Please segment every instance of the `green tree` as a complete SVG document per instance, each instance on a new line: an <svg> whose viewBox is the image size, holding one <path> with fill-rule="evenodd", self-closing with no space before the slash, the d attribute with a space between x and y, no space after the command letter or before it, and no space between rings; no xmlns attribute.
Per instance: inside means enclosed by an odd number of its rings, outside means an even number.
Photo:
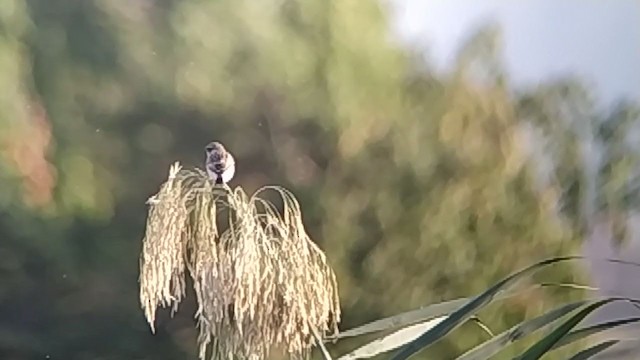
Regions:
<svg viewBox="0 0 640 360"><path fill-rule="evenodd" d="M238 157L238 181L249 193L264 184L281 184L295 192L311 236L326 252L337 273L343 305L343 329L386 315L445 299L477 293L492 281L545 256L572 251L577 243L584 193L617 205L621 189L635 186L624 181L636 169L633 142L624 136L637 122L636 104L608 114L597 113L586 91L578 85L548 84L535 91L516 93L501 65L499 28L481 28L462 45L452 71L438 74L411 50L402 48L390 35L387 9L376 0L308 1L189 0L148 2L7 0L0 4L0 74L4 90L0 96L0 327L0 349L15 358L50 357L172 358L196 355L193 304L186 304L172 321L160 313L156 336L150 335L138 303L138 257L146 209L144 203L166 177L166 170L176 159L188 167L202 164L202 146L214 138L224 142ZM509 312L488 311L491 326L501 327L566 294L541 293L509 303ZM482 336L474 327L466 328L434 351L446 359L475 343ZM584 156L585 143L604 147L608 166L592 168ZM560 270L551 280L573 279L574 273ZM594 184L589 175L602 174Z"/></svg>

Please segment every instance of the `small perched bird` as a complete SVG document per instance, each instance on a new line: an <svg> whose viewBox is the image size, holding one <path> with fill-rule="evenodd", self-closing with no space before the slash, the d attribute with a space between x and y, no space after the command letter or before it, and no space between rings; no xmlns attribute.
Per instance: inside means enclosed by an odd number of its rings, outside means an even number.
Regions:
<svg viewBox="0 0 640 360"><path fill-rule="evenodd" d="M231 180L235 173L235 161L233 157L220 142L211 142L205 147L206 157L205 168L210 178L214 180L215 184L225 184Z"/></svg>

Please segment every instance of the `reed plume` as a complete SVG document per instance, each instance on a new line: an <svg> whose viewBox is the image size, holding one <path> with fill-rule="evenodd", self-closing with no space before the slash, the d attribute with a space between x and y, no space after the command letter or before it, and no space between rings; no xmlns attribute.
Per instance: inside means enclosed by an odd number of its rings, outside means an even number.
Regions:
<svg viewBox="0 0 640 360"><path fill-rule="evenodd" d="M292 193L282 187L274 186L264 187L249 197L239 186L233 190L226 185L214 185L202 170L185 170L176 162L171 168L168 179L148 202L149 210L140 262L140 303L153 332L157 307L171 307L174 313L185 294L187 273L192 280L198 306L196 313L200 359L206 359L209 351L211 359L265 359L273 348L283 349L293 359L306 358L322 336L335 335L340 317L340 310L335 274L328 264L324 254L307 235L303 224L300 206ZM276 192L283 201L282 211L261 196L270 191Z"/></svg>

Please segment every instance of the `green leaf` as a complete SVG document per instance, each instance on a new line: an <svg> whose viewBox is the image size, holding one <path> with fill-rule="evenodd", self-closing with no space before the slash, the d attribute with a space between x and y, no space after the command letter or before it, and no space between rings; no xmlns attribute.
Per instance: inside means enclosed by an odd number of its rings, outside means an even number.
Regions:
<svg viewBox="0 0 640 360"><path fill-rule="evenodd" d="M446 319L417 338L400 349L396 355L391 359L396 360L403 360L408 358L424 348L434 343L467 320L485 306L490 303L499 292L507 289L517 281L544 267L561 262L583 258L579 256L566 256L547 259L525 268L507 277L494 285L484 292L474 298L457 310L449 315Z"/></svg>
<svg viewBox="0 0 640 360"><path fill-rule="evenodd" d="M610 339L610 341L614 340L618 341L616 348L611 348L610 351L607 351L606 355L608 359L631 359L636 358L640 348L640 339Z"/></svg>
<svg viewBox="0 0 640 360"><path fill-rule="evenodd" d="M325 342L334 342L340 339L359 336L382 331L390 330L423 322L433 318L449 314L462 306L472 299L471 298L460 298L435 304L428 305L396 315L373 321L364 325L344 331L332 336L325 338ZM495 297L498 299L505 299L510 297L535 288L544 287L562 287L583 290L595 290L593 288L578 284L571 284L542 283L533 286L522 291L505 293L500 293Z"/></svg>
<svg viewBox="0 0 640 360"><path fill-rule="evenodd" d="M536 331L557 321L562 317L578 308L586 303L586 301L579 301L564 305L535 318L521 323L466 352L456 360L470 360L487 359L500 351L512 343Z"/></svg>
<svg viewBox="0 0 640 360"><path fill-rule="evenodd" d="M579 323L589 314L598 308L606 304L616 301L624 300L629 301L629 299L619 298L609 298L600 300L588 305L571 317L561 325L531 347L524 353L515 359L522 360L534 360L538 359L548 352L573 328Z"/></svg>
<svg viewBox="0 0 640 360"><path fill-rule="evenodd" d="M370 358L377 355L397 348L416 338L425 331L435 326L446 318L443 316L428 321L403 328L388 335L375 340L339 358L338 360L352 360L366 358Z"/></svg>
<svg viewBox="0 0 640 360"><path fill-rule="evenodd" d="M389 317L377 320L361 326L339 333L335 336L327 338L328 341L357 336L401 327L415 324L444 315L446 315L468 302L470 298L460 298L427 306Z"/></svg>
<svg viewBox="0 0 640 360"><path fill-rule="evenodd" d="M559 348L580 340L592 335L606 331L616 327L638 322L640 322L640 317L631 317L633 318L622 319L601 323L587 327L575 330L567 334L554 345L553 349Z"/></svg>
<svg viewBox="0 0 640 360"><path fill-rule="evenodd" d="M569 360L583 360L591 358L601 352L605 350L619 342L618 340L610 340L598 344L583 350L573 355Z"/></svg>

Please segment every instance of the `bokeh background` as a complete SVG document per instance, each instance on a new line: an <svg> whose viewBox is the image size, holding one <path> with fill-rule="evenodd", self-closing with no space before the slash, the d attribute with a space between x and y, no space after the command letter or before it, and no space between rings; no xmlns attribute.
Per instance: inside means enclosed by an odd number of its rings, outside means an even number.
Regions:
<svg viewBox="0 0 640 360"><path fill-rule="evenodd" d="M610 257L635 233L627 220L638 210L640 163L640 4L636 1L601 2L585 1L474 4L467 2L347 0L2 0L0 12L0 359L196 359L193 295L189 297L172 320L164 310L152 335L138 306L138 259L146 216L145 200L157 190L174 160L189 166L202 166L204 144L216 138L236 155L238 166L233 185L252 191L266 184L280 184L292 190L300 200L309 234L326 252L337 273L344 315L342 329L428 304L477 293L505 275L547 256L581 253L584 245L606 240ZM539 290L482 313L481 320L499 330L583 293L567 290ZM478 328L468 324L425 354L447 360L486 337ZM543 273L545 281L609 284L604 263L585 271L577 265ZM634 274L626 274L627 283L607 289L616 294L634 288ZM351 349L357 341L332 347L337 355Z"/></svg>

